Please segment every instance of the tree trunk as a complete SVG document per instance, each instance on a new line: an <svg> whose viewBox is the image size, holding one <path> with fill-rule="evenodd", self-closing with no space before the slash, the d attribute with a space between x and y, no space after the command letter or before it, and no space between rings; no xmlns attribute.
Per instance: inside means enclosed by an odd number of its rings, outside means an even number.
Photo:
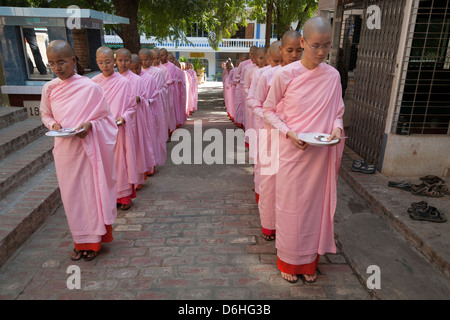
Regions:
<svg viewBox="0 0 450 320"><path fill-rule="evenodd" d="M265 37L265 47L268 48L269 48L272 31L272 22L273 4L273 0L267 0L266 22Z"/></svg>
<svg viewBox="0 0 450 320"><path fill-rule="evenodd" d="M130 53L138 53L141 48L140 40L140 36L138 30L138 12L139 4L140 0L113 0L113 3L116 9L116 15L130 19L129 20L129 24L121 24L121 33L120 35L123 41L124 48L126 48L132 52Z"/></svg>

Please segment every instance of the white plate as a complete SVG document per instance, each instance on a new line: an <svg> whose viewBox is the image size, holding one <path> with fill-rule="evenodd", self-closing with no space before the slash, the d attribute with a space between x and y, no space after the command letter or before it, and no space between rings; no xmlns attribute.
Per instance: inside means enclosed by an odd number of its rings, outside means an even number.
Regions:
<svg viewBox="0 0 450 320"><path fill-rule="evenodd" d="M85 129L81 129L77 131L76 132L76 128L67 128L65 129L61 129L61 131L54 130L46 132L46 134L44 135L51 137L70 137L75 135L80 132L81 132Z"/></svg>
<svg viewBox="0 0 450 320"><path fill-rule="evenodd" d="M328 137L331 135L324 133L316 133L312 132L314 133L300 133L298 134L298 138L303 141L310 145L317 146L328 146L336 144L339 142L339 139L335 139L330 141L331 142L325 141L320 141L315 137L322 136Z"/></svg>

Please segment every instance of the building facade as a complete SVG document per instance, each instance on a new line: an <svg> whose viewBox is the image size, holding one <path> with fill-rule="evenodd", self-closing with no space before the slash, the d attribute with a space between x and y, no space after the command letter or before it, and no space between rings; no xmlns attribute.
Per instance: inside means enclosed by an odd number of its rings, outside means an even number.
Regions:
<svg viewBox="0 0 450 320"><path fill-rule="evenodd" d="M254 45L260 47L265 47L265 24L260 24L254 21L248 23L246 27L241 27L233 37L228 39L223 39L219 44L219 49L216 51L209 45L206 32L194 26L193 31L187 38L190 43L183 43L179 41L159 41L154 37L142 35L140 41L142 46L161 48L165 48L176 56L177 59L184 57L189 60L195 58L201 59L205 67L205 72L208 80L219 79L222 71L221 64L230 57L235 64L239 59L239 53L248 53L250 47ZM114 47L120 47L123 43L122 39L118 36L113 34L105 34L105 44ZM276 35L272 35L271 39L271 43L277 40Z"/></svg>
<svg viewBox="0 0 450 320"><path fill-rule="evenodd" d="M450 0L363 0L359 1L345 0L319 1L319 9L323 15L329 15L333 23L333 47L330 57L330 64L345 66L348 78L345 100L348 120L346 124L347 145L367 161L376 165L379 171L388 176L398 176L411 177L429 174L448 177L450 164Z"/></svg>

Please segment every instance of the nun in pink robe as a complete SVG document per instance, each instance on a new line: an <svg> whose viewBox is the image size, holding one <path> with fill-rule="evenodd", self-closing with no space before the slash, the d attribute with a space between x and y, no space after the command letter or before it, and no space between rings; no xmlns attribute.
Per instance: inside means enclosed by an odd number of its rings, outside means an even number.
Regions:
<svg viewBox="0 0 450 320"><path fill-rule="evenodd" d="M342 118L344 111L344 105L341 94L340 76L336 69L323 62L311 70L304 67L300 60L284 67L274 76L268 96L263 106L264 117L273 127L279 130L279 168L276 174L276 229L277 237L276 244L279 269L283 272L293 274L314 274L317 267L319 256L327 252L336 253L334 237L334 217L337 199L337 178L344 145L342 142L333 146L309 146L304 150L297 149L286 135L289 130L298 133L317 132L330 133L336 128L343 130Z"/></svg>
<svg viewBox="0 0 450 320"><path fill-rule="evenodd" d="M255 94L257 85L261 74L269 68L271 68L271 65L260 68L253 69L248 72L252 74L248 76L248 80L250 83L248 91L246 103L247 117L247 130L250 130L251 134L247 134L249 146L249 156L254 162L254 174L255 192L256 202L259 203L259 164L257 148L258 144L258 139L259 131L263 126L261 122L257 123L254 115L253 110L256 106Z"/></svg>
<svg viewBox="0 0 450 320"><path fill-rule="evenodd" d="M243 109L244 119L244 126L246 130L252 128L252 124L251 111L247 106L247 99L250 88L252 82L253 76L254 71L259 69L259 68L256 64L252 63L244 67L244 71L242 72L244 76L243 81L243 94L242 94L244 102L243 106L244 110ZM248 146L249 145L249 141L248 136L245 137L247 145Z"/></svg>
<svg viewBox="0 0 450 320"><path fill-rule="evenodd" d="M198 98L198 81L196 71L190 68L187 71L189 72L191 76L193 81L192 84L192 93L193 101L192 112L196 111L197 110Z"/></svg>
<svg viewBox="0 0 450 320"><path fill-rule="evenodd" d="M186 89L186 108L185 106L186 117L187 117L192 113L193 109L193 93L192 89L193 81L191 74L186 70L182 68L185 77ZM184 64L183 62L183 66L184 68Z"/></svg>
<svg viewBox="0 0 450 320"><path fill-rule="evenodd" d="M176 121L174 105L174 98L175 96L173 86L174 83L169 72L168 68L161 63L156 66L155 67L161 70L163 73L165 77L167 88L167 109L166 116L167 114L168 131L169 133L173 132L176 128Z"/></svg>
<svg viewBox="0 0 450 320"><path fill-rule="evenodd" d="M236 123L235 118L235 98L234 100L236 86L233 82L233 76L236 69L237 68L234 68L230 70L229 77L227 78L226 87L226 101L225 99L226 107L227 111L230 118L230 119Z"/></svg>
<svg viewBox="0 0 450 320"><path fill-rule="evenodd" d="M100 250L100 242L105 241L104 236L113 229L111 227L117 215L116 200L117 196L116 177L116 166L114 152L118 130L101 87L88 78L76 74L64 80L56 78L45 84L42 91L40 110L43 123L50 131L56 122L63 128L71 128L76 127L85 122L90 121L92 125L91 129L83 139L76 136L64 138L55 137L53 153L56 171L65 212L76 250ZM112 241L112 235L108 241Z"/></svg>
<svg viewBox="0 0 450 320"><path fill-rule="evenodd" d="M136 113L136 100L131 94L131 86L129 81L116 72L106 78L102 73L92 78L93 81L102 87L105 97L109 104L111 113L115 119L123 118L125 123L119 126L115 154L117 169L117 203L128 205L131 204L131 199L136 197L135 188L138 182L136 166L136 156L134 130Z"/></svg>
<svg viewBox="0 0 450 320"><path fill-rule="evenodd" d="M180 120L180 124L184 124L186 120L187 116L186 112L187 94L187 86L186 82L187 80L185 74L183 70L177 66L175 66L177 72L178 78L178 82L180 97L179 95Z"/></svg>
<svg viewBox="0 0 450 320"><path fill-rule="evenodd" d="M255 174L255 185L258 178L258 188L254 187L259 193L259 198L258 205L260 216L262 231L266 236L272 237L276 234L275 223L275 174L271 169L271 165L275 165L272 160L268 161L271 157L272 146L271 137L273 127L264 119L263 110L263 106L268 94L274 74L282 66L278 65L270 68L263 71L256 85L251 108L252 108L256 125L255 127L262 130L258 136L258 153L257 164ZM264 163L262 163L262 157L264 157Z"/></svg>
<svg viewBox="0 0 450 320"><path fill-rule="evenodd" d="M140 69L139 75L143 81L146 91L146 99L148 103L148 114L147 114L149 126L150 140L147 142L151 144L154 155L155 165L160 162L161 155L159 153L160 148L159 147L157 136L158 132L156 122L157 124L157 120L158 106L156 105L154 96L156 91L157 93L156 81L153 76L145 72ZM150 170L150 173L154 173L154 170Z"/></svg>
<svg viewBox="0 0 450 320"><path fill-rule="evenodd" d="M133 96L138 97L140 101L137 104L135 134L137 157L137 169L139 182L138 187L143 184L147 177L147 173L152 171L156 164L154 153L151 143L151 134L149 130L149 108L148 101L146 98L147 94L144 82L140 77L129 70L128 70L120 74L130 81Z"/></svg>
<svg viewBox="0 0 450 320"><path fill-rule="evenodd" d="M173 105L173 115L176 123L176 127L179 127L182 123L182 117L180 114L180 95L181 95L178 82L178 74L176 69L177 67L169 61L165 62L167 63L161 64L168 70L170 77L170 82L168 87L172 89Z"/></svg>
<svg viewBox="0 0 450 320"><path fill-rule="evenodd" d="M232 81L236 88L235 87L234 97L233 95L234 103L235 114L234 116L235 122L238 127L242 127L244 122L243 115L242 97L243 91L243 87L240 81L241 73L243 69L243 67L250 61L252 60L248 59L247 60L241 61L238 66L234 69L233 77Z"/></svg>
<svg viewBox="0 0 450 320"><path fill-rule="evenodd" d="M156 89L151 97L149 98L153 100L154 106L150 106L155 112L156 127L157 135L157 148L159 148L159 157L157 160L157 164L163 166L167 158L167 150L166 143L168 136L167 124L166 109L167 97L165 97L167 86L163 72L158 68L152 66L142 70L147 73L151 75L155 79Z"/></svg>

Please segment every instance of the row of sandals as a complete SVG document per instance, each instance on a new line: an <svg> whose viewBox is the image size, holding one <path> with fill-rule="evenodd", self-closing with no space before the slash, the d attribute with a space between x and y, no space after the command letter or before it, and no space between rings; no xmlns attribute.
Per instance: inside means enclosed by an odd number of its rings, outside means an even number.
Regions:
<svg viewBox="0 0 450 320"><path fill-rule="evenodd" d="M439 198L445 195L450 195L450 191L444 180L442 178L432 175L428 175L420 178L421 182L420 184L414 184L408 181L402 181L398 182L392 181L388 181L388 186L408 191L415 195ZM445 214L441 212L435 207L430 205L425 201L411 203L411 207L407 211L411 219L421 221L425 221L442 223L447 221Z"/></svg>
<svg viewBox="0 0 450 320"><path fill-rule="evenodd" d="M389 187L397 188L402 190L409 191L413 194L419 196L424 196L438 198L442 197L445 195L450 195L450 190L443 179L434 175L429 175L422 177L420 177L421 183L415 184L405 180L399 182L391 181L387 182ZM441 212L435 207L430 205L425 201L411 203L411 207L407 211L411 219L421 221L426 221L442 223L447 221L445 214ZM367 174L372 174L376 172L375 166L369 164L363 160L354 160L351 169L352 171Z"/></svg>

